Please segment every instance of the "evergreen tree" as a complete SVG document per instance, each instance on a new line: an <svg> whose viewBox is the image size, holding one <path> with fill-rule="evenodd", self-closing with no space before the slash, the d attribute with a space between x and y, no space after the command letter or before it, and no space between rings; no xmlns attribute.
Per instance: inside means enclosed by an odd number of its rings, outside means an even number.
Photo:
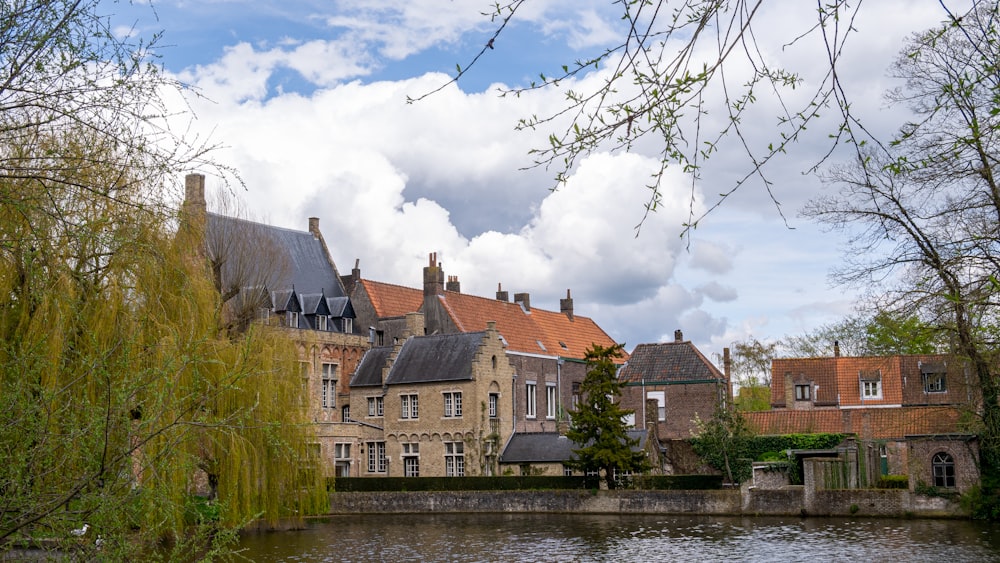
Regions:
<svg viewBox="0 0 1000 563"><path fill-rule="evenodd" d="M616 366L612 360L621 356L622 344L605 347L594 344L585 354L589 369L580 389L582 398L579 408L572 413L572 425L566 436L581 448L573 450L576 458L567 465L585 471L603 470L609 490L616 487L615 472L644 472L651 468L644 451L636 451L639 441L628 436L625 418L634 412L622 408L618 402L621 386L616 377Z"/></svg>

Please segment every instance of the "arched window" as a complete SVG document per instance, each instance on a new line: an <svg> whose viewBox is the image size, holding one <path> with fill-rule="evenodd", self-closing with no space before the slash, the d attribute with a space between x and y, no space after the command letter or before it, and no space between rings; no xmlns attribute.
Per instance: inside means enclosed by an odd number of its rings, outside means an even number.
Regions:
<svg viewBox="0 0 1000 563"><path fill-rule="evenodd" d="M932 463L934 486L938 487L953 488L956 486L954 461L950 454L943 452L939 452L933 456Z"/></svg>
<svg viewBox="0 0 1000 563"><path fill-rule="evenodd" d="M491 359L492 361L492 369L496 370L497 366L497 358L494 354Z"/></svg>

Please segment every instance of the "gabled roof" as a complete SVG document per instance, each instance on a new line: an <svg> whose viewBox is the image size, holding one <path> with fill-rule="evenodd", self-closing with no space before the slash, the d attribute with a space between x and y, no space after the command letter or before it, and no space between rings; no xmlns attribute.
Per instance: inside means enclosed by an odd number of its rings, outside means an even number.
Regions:
<svg viewBox="0 0 1000 563"><path fill-rule="evenodd" d="M355 312L349 298L345 296L341 297L327 297L326 300L327 307L331 316L338 318L356 318Z"/></svg>
<svg viewBox="0 0 1000 563"><path fill-rule="evenodd" d="M301 307L303 313L308 315L323 314L328 314L328 310L326 310L326 303L321 293L317 293L313 294L300 294L299 299Z"/></svg>
<svg viewBox="0 0 1000 563"><path fill-rule="evenodd" d="M473 332L410 337L404 342L390 370L386 380L386 385L471 380L473 362L487 332Z"/></svg>
<svg viewBox="0 0 1000 563"><path fill-rule="evenodd" d="M553 432L541 432L537 433L514 433L500 457L500 463L557 463L567 461L575 458L573 450L580 449L578 445L570 440L566 436ZM636 429L628 430L628 438L640 441L632 450L639 451L644 449L647 436L647 431Z"/></svg>
<svg viewBox="0 0 1000 563"><path fill-rule="evenodd" d="M384 346L380 347L374 347L366 351L354 373L350 381L350 387L382 386L382 373L388 359L391 355L393 351L393 346Z"/></svg>
<svg viewBox="0 0 1000 563"><path fill-rule="evenodd" d="M483 330L489 321L495 321L497 329L504 338L509 351L581 359L592 344L611 346L616 343L592 319L575 314L571 320L566 314L534 308L527 310L520 304L448 291L437 297L460 331Z"/></svg>
<svg viewBox="0 0 1000 563"><path fill-rule="evenodd" d="M415 289L392 284L362 279L359 282L369 297L377 317L381 318L402 317L408 313L420 311L423 301L423 290Z"/></svg>
<svg viewBox="0 0 1000 563"><path fill-rule="evenodd" d="M841 433L854 434L863 439L902 439L908 436L943 435L969 433L969 428L962 422L961 409L943 406L920 407L844 409L780 410L743 413L747 420L759 433L766 435L777 435L799 433Z"/></svg>
<svg viewBox="0 0 1000 563"><path fill-rule="evenodd" d="M705 383L725 380L724 374L713 364L689 341L677 341L664 343L640 344L632 352L627 363L619 373L619 381L623 383L638 383L643 382L654 385L658 383Z"/></svg>
<svg viewBox="0 0 1000 563"><path fill-rule="evenodd" d="M299 292L307 294L324 293L329 297L340 297L346 294L332 262L329 258L320 239L309 232L277 227L211 213L206 214L206 241L232 239L239 241L236 252L249 254L236 260L228 260L222 264L223 286L229 285L225 280L240 276L235 270L237 263L246 264L269 265L281 261L281 266L275 268L274 279L267 280L267 286L273 290L294 288Z"/></svg>

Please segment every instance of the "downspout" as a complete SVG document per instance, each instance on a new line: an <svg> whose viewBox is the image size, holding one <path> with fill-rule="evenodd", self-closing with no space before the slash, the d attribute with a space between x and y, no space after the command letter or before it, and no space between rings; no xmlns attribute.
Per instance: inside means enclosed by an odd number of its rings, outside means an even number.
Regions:
<svg viewBox="0 0 1000 563"><path fill-rule="evenodd" d="M562 404L561 370L561 368L564 363L564 359L560 356L557 360L557 413L556 426L557 434L559 430L559 424L562 420L563 413Z"/></svg>

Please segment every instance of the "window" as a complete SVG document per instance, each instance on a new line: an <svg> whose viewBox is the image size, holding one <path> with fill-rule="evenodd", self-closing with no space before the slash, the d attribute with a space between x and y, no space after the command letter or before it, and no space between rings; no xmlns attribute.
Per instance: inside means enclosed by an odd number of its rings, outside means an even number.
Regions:
<svg viewBox="0 0 1000 563"><path fill-rule="evenodd" d="M488 414L490 418L498 418L498 405L499 395L495 393L490 393L488 399Z"/></svg>
<svg viewBox="0 0 1000 563"><path fill-rule="evenodd" d="M536 382L526 382L526 418L536 418Z"/></svg>
<svg viewBox="0 0 1000 563"><path fill-rule="evenodd" d="M650 400L656 400L657 404L657 421L665 421L665 391L651 391L647 393L647 402Z"/></svg>
<svg viewBox="0 0 1000 563"><path fill-rule="evenodd" d="M444 395L444 416L451 418L458 418L462 417L462 392L446 392Z"/></svg>
<svg viewBox="0 0 1000 563"><path fill-rule="evenodd" d="M810 383L805 384L795 384L795 400L800 401L807 401L811 400L811 389L812 387Z"/></svg>
<svg viewBox="0 0 1000 563"><path fill-rule="evenodd" d="M932 463L932 468L934 483L936 487L954 488L956 485L954 461L950 454L943 452L939 452L933 456Z"/></svg>
<svg viewBox="0 0 1000 563"><path fill-rule="evenodd" d="M336 476L341 477L350 477L351 453L351 443L335 443L334 457L336 472Z"/></svg>
<svg viewBox="0 0 1000 563"><path fill-rule="evenodd" d="M464 476L464 442L445 442L445 456L446 476Z"/></svg>
<svg viewBox="0 0 1000 563"><path fill-rule="evenodd" d="M320 331L327 331L327 323L328 317L323 315L318 315L316 318L316 329Z"/></svg>
<svg viewBox="0 0 1000 563"><path fill-rule="evenodd" d="M418 398L417 394L406 394L400 396L401 406L401 418L406 419L414 419L418 418Z"/></svg>
<svg viewBox="0 0 1000 563"><path fill-rule="evenodd" d="M876 381L862 380L862 399L881 399L882 394L881 391L881 381Z"/></svg>
<svg viewBox="0 0 1000 563"><path fill-rule="evenodd" d="M419 443L402 443L402 453L404 476L407 477L419 477Z"/></svg>
<svg viewBox="0 0 1000 563"><path fill-rule="evenodd" d="M945 373L923 373L924 392L929 393L938 393L947 391L946 384L946 378Z"/></svg>
<svg viewBox="0 0 1000 563"><path fill-rule="evenodd" d="M572 468L567 466L563 466L563 475L566 476L573 476L573 470Z"/></svg>
<svg viewBox="0 0 1000 563"><path fill-rule="evenodd" d="M350 408L349 404L342 406L342 414L341 421L343 422L347 422L350 418Z"/></svg>
<svg viewBox="0 0 1000 563"><path fill-rule="evenodd" d="M580 382L572 382L572 406L575 411L579 407L580 397Z"/></svg>
<svg viewBox="0 0 1000 563"><path fill-rule="evenodd" d="M382 473L386 472L385 442L366 442L367 449L368 473Z"/></svg>
<svg viewBox="0 0 1000 563"><path fill-rule="evenodd" d="M353 333L353 319L349 318L345 318L343 321L343 325L344 329L343 332L349 334Z"/></svg>
<svg viewBox="0 0 1000 563"><path fill-rule="evenodd" d="M384 402L383 397L368 397L368 417L379 417L383 416L384 412Z"/></svg>
<svg viewBox="0 0 1000 563"><path fill-rule="evenodd" d="M286 326L293 328L298 328L299 324L298 319L298 312L286 312Z"/></svg>
<svg viewBox="0 0 1000 563"><path fill-rule="evenodd" d="M546 405L547 409L546 416L549 419L555 419L557 414L557 389L554 383L548 383L546 386Z"/></svg>
<svg viewBox="0 0 1000 563"><path fill-rule="evenodd" d="M377 346L384 346L384 339L385 333L381 330L376 330L375 333L375 340L374 344Z"/></svg>
<svg viewBox="0 0 1000 563"><path fill-rule="evenodd" d="M322 387L321 391L322 395L322 407L331 409L336 408L336 374L337 364L322 363L322 378L321 383Z"/></svg>

